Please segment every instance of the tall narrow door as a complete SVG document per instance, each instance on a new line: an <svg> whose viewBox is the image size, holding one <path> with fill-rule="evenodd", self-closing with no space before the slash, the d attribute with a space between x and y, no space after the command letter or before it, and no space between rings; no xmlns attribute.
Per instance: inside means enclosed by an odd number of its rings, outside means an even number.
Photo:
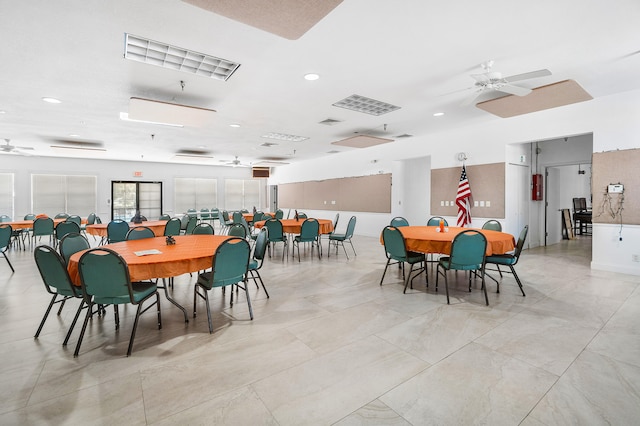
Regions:
<svg viewBox="0 0 640 426"><path fill-rule="evenodd" d="M112 181L112 220L118 219L127 221L131 220L138 210L142 216L150 220L157 220L162 213L162 182L134 182Z"/></svg>

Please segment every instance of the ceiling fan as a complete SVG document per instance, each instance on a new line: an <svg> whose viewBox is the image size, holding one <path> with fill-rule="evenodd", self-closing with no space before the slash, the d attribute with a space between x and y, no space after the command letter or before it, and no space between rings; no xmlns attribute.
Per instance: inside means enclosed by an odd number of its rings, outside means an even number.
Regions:
<svg viewBox="0 0 640 426"><path fill-rule="evenodd" d="M251 164L246 164L241 162L238 158L236 155L234 160L219 160L226 165L228 165L234 167L251 167Z"/></svg>
<svg viewBox="0 0 640 426"><path fill-rule="evenodd" d="M527 88L512 84L514 82L552 75L549 70L543 69L505 77L499 72L491 70L495 61L491 60L480 64L485 72L480 74L472 74L471 77L477 81L472 88L476 89L474 94L465 100L462 105L469 105L484 93L492 90L518 96L525 96L533 91Z"/></svg>
<svg viewBox="0 0 640 426"><path fill-rule="evenodd" d="M22 152L22 150L31 150L35 149L33 147L19 146L15 146L10 144L10 139L6 138L4 139L5 143L4 145L0 145L0 152L4 153L8 153L27 154Z"/></svg>

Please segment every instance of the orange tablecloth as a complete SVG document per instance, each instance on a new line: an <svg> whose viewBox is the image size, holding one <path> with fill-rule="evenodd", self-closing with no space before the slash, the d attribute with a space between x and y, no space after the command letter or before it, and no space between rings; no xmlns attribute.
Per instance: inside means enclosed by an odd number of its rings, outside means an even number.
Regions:
<svg viewBox="0 0 640 426"><path fill-rule="evenodd" d="M154 234L157 236L164 236L164 231L167 221L154 220L156 221L144 221L139 224L135 224L132 222L129 223L130 228L138 226L144 226L148 227L153 230ZM104 223L100 224L86 225L86 232L89 234L102 237L107 237L107 229L108 223Z"/></svg>
<svg viewBox="0 0 640 426"><path fill-rule="evenodd" d="M452 242L456 235L464 230L473 229L482 233L487 239L486 255L499 254L503 254L515 249L515 239L511 234L490 230L456 227L449 227L447 232L437 232L438 227L424 226L407 226L398 228L401 232L405 239L408 250L423 253L435 253L450 254Z"/></svg>
<svg viewBox="0 0 640 426"><path fill-rule="evenodd" d="M17 221L5 222L0 222L2 224L6 224L11 225L12 229L16 230L17 229L29 229L33 227L34 220L21 220ZM54 228L59 223L65 221L65 219L54 219ZM86 224L88 219L82 218L80 223Z"/></svg>
<svg viewBox="0 0 640 426"><path fill-rule="evenodd" d="M166 245L166 237L160 237L120 242L106 245L101 247L112 249L121 255L127 263L132 282L160 278L172 277L191 272L195 272L207 269L212 266L213 257L218 246L231 236L209 235L187 235L185 236L175 236L176 245ZM73 254L70 259L68 269L72 282L76 285L80 285L78 266L79 259L84 251ZM152 249L158 250L162 253L139 256L134 253Z"/></svg>
<svg viewBox="0 0 640 426"><path fill-rule="evenodd" d="M283 226L283 232L288 233L295 234L299 234L301 229L302 223L304 222L304 218L297 221L294 219L281 219ZM319 230L321 234L328 234L333 232L333 221L326 219L317 219L319 223ZM260 221L253 224L257 228L263 228L265 221Z"/></svg>

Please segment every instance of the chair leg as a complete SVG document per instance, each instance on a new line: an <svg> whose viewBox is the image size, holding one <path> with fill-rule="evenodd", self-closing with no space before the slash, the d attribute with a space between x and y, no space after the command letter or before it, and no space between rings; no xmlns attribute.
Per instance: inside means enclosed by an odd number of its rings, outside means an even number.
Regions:
<svg viewBox="0 0 640 426"><path fill-rule="evenodd" d="M2 253L7 262L10 267L13 273L14 271L15 273L15 270L6 254L4 250Z"/></svg>
<svg viewBox="0 0 640 426"><path fill-rule="evenodd" d="M93 302L88 302L88 307L84 322L78 339L74 353L74 357L78 356L82 341L85 333L89 318L90 318L92 313L93 307Z"/></svg>
<svg viewBox="0 0 640 426"><path fill-rule="evenodd" d="M253 314L252 307L248 290L247 289L247 278L245 275L244 287L247 301L250 315L250 319L253 320Z"/></svg>
<svg viewBox="0 0 640 426"><path fill-rule="evenodd" d="M524 292L522 284L513 266L514 265L509 265L510 268L513 275L516 280L517 284L518 284L523 296L526 296L525 292Z"/></svg>
<svg viewBox="0 0 640 426"><path fill-rule="evenodd" d="M34 338L38 338L41 331L47 318L53 306L58 295L58 293L54 294L51 300L39 326L35 335L34 334Z"/></svg>
<svg viewBox="0 0 640 426"><path fill-rule="evenodd" d="M482 280L482 286L484 293L486 303L487 307L489 304L486 286L485 283L485 279L484 268L481 268Z"/></svg>
<svg viewBox="0 0 640 426"><path fill-rule="evenodd" d="M390 263L391 259L388 258L387 262L384 269L382 277L380 281L380 286L382 286L382 283L384 279L387 269Z"/></svg>
<svg viewBox="0 0 640 426"><path fill-rule="evenodd" d="M403 294L406 293L406 290L410 280L412 271L413 269L413 264L410 264L410 269L405 279L405 284L403 292ZM412 282L411 280L411 289L413 289Z"/></svg>
<svg viewBox="0 0 640 426"><path fill-rule="evenodd" d="M83 298L77 310L73 320L70 326L66 336L63 342L63 347L67 346L67 344L73 330L82 310L85 304L85 302Z"/></svg>
<svg viewBox="0 0 640 426"><path fill-rule="evenodd" d="M270 297L262 279L257 269L254 270L250 270L251 277L253 278L255 283L258 288L258 282L257 280L259 279L261 285L268 299Z"/></svg>

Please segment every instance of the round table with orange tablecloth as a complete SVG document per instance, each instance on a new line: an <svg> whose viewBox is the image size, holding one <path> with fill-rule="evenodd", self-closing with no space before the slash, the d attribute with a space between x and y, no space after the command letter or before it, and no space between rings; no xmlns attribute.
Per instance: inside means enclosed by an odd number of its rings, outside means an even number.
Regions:
<svg viewBox="0 0 640 426"><path fill-rule="evenodd" d="M142 223L136 224L132 222L129 223L129 227L131 228L139 226L145 226L149 228L153 231L156 236L163 236L165 227L168 221L160 220L154 220L152 221L143 221ZM100 224L86 225L86 232L89 234L102 237L107 237L107 229L108 223L102 223Z"/></svg>
<svg viewBox="0 0 640 426"><path fill-rule="evenodd" d="M197 272L211 268L216 250L222 242L233 237L220 235L185 235L174 237L175 245L166 245L166 237L159 237L125 241L102 246L102 248L108 248L120 254L127 264L130 276L132 282L162 278L168 278L178 276L186 273ZM74 284L79 286L81 282L78 267L79 260L84 251L72 255L69 260L68 271L71 279ZM168 300L182 310L185 316L185 321L188 321L186 310L169 296L164 285L165 294Z"/></svg>
<svg viewBox="0 0 640 426"><path fill-rule="evenodd" d="M429 226L405 226L398 228L404 237L406 246L408 250L422 253L433 253L450 254L452 242L456 235L463 231L472 229L482 233L487 238L487 244L486 255L491 255L504 254L515 249L515 238L510 234L497 231L473 228L449 227L447 232L439 232L439 227Z"/></svg>
<svg viewBox="0 0 640 426"><path fill-rule="evenodd" d="M33 228L34 220L17 220L19 221L2 222L0 223L11 225L12 229L16 230L17 229L29 229ZM54 220L54 228L59 223L67 220L63 218L59 218ZM87 218L82 218L81 221L82 225L87 223Z"/></svg>
<svg viewBox="0 0 640 426"><path fill-rule="evenodd" d="M304 222L304 218L297 221L294 219L280 219L283 226L283 232L291 234L300 234L302 223ZM320 234L330 234L333 230L333 221L326 219L317 219L319 226L319 230ZM253 224L257 228L262 228L266 221L260 221Z"/></svg>

